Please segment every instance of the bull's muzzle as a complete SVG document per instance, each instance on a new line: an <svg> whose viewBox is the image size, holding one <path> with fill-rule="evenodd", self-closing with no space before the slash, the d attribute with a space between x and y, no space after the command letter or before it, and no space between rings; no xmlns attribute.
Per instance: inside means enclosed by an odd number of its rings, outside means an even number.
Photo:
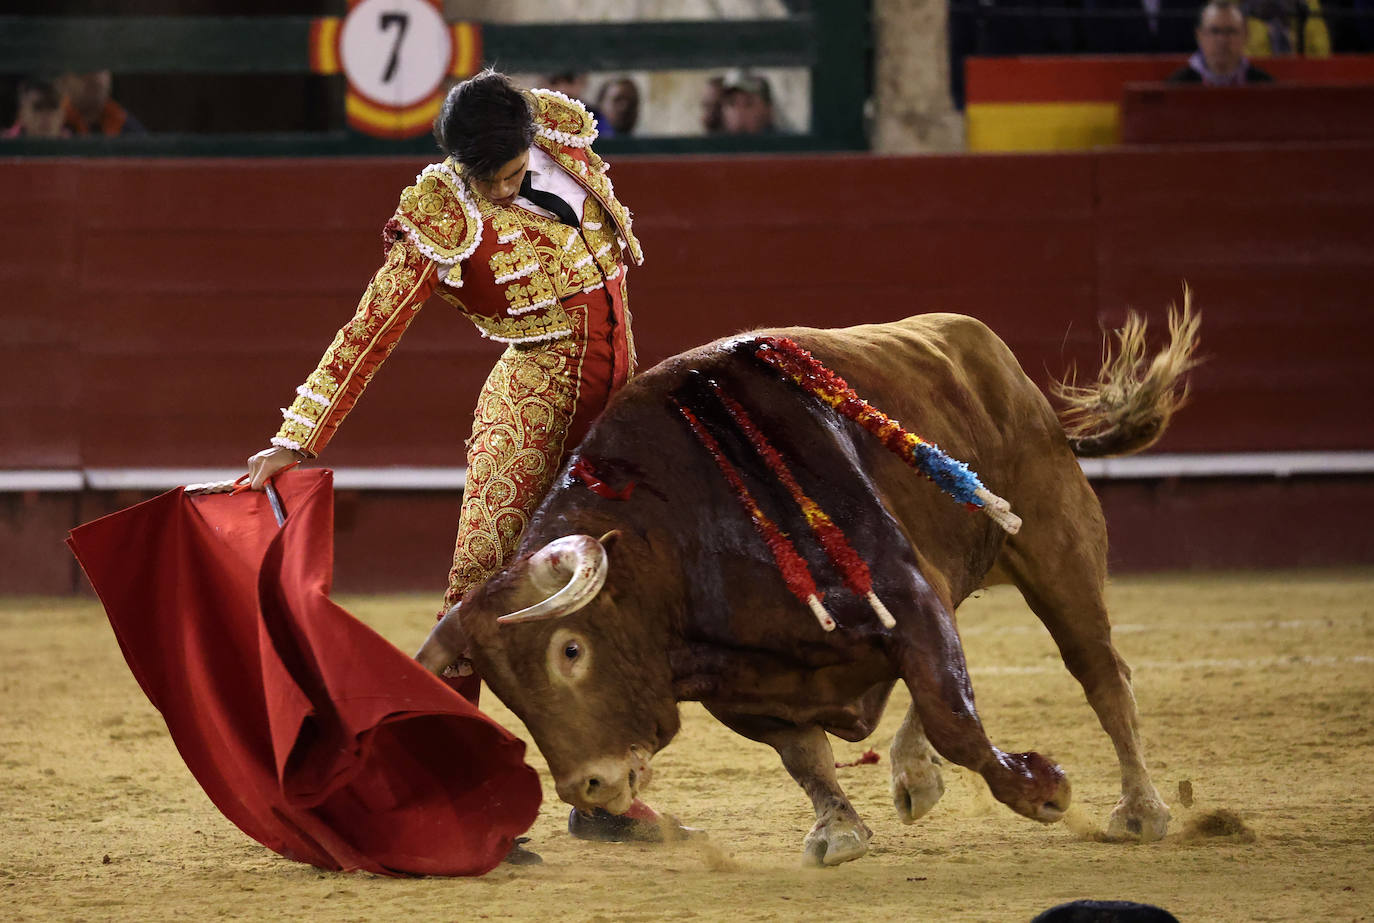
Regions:
<svg viewBox="0 0 1374 923"><path fill-rule="evenodd" d="M582 811L590 811L600 808L614 814L623 814L649 782L653 770L639 747L631 747L626 757L618 759L610 758L583 764L573 771L556 779L556 787L561 799Z"/></svg>

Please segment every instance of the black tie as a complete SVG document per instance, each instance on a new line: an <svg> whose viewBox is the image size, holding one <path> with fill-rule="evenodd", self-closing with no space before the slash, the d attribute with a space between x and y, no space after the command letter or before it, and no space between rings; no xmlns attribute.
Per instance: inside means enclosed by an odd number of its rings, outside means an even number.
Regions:
<svg viewBox="0 0 1374 923"><path fill-rule="evenodd" d="M521 184L519 194L529 201L555 215L561 223L575 228L579 226L576 215L570 205L555 193L534 189L531 183L531 173L527 170Z"/></svg>

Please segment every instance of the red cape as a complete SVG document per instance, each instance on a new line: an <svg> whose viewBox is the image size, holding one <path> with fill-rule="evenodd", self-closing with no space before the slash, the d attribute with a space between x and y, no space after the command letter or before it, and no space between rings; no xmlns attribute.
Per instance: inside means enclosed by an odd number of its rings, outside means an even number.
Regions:
<svg viewBox="0 0 1374 923"><path fill-rule="evenodd" d="M316 469L290 472L274 480L289 516L279 530L263 492L187 496L180 488L73 530L69 542L105 607L121 649L140 686L162 714L186 764L217 807L244 832L283 856L324 868L392 875L477 875L495 867L537 816L542 793L537 773L524 762L524 744L483 714L471 703L328 598L332 571L332 472Z"/></svg>

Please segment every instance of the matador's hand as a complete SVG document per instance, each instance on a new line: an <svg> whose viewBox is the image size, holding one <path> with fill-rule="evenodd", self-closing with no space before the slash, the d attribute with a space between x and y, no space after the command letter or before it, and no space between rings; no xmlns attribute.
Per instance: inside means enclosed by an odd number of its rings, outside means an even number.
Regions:
<svg viewBox="0 0 1374 923"><path fill-rule="evenodd" d="M262 490L269 479L289 467L301 461L306 457L303 453L284 447L272 446L250 457L247 462L250 481L249 485L252 490Z"/></svg>

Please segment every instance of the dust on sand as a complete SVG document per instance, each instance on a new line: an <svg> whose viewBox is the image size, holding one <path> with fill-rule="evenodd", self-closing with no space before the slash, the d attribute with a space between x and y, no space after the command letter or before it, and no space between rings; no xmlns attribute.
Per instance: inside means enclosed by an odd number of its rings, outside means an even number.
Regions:
<svg viewBox="0 0 1374 923"><path fill-rule="evenodd" d="M282 859L248 839L216 812L184 767L159 718L133 681L97 604L88 600L0 601L0 857L0 897L8 920L305 919L691 919L790 920L818 914L839 918L1025 920L1048 907L1081 897L1161 904L1183 920L1368 920L1374 903L1374 785L1374 571L1139 578L1114 581L1109 593L1120 650L1133 667L1150 767L1174 814L1169 838L1149 846L1100 842L1120 785L1113 750L1043 629L1012 590L998 587L965 604L959 615L980 710L991 738L1006 751L1039 749L1061 762L1072 780L1076 804L1063 823L1043 828L995 803L973 773L946 766L946 795L926 819L901 826L889 802L887 747L906 708L899 688L877 733L861 744L836 743L836 761L853 761L872 745L882 761L838 769L842 783L875 833L868 856L834 870L801 869L801 841L813 821L808 804L771 750L730 734L696 705L685 705L681 735L657 759L651 803L710 835L666 846L583 843L566 834L567 807L548 799L531 834L543 866L503 866L481 879L392 879L325 872ZM409 651L428 629L431 598L346 598L343 605ZM503 723L525 737L514 717L490 699L483 703ZM1192 806L1178 797L1184 780Z"/></svg>

